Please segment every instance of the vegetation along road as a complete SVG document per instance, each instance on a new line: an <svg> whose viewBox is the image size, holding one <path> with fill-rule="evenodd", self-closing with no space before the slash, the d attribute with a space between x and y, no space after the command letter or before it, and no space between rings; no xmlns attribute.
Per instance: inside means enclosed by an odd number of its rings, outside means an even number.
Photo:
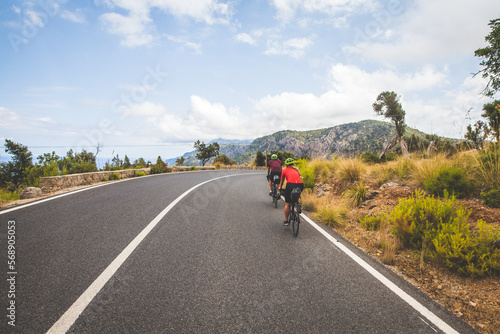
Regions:
<svg viewBox="0 0 500 334"><path fill-rule="evenodd" d="M304 216L298 238L293 237L290 228L282 226L283 202L275 210L268 195L265 171L212 171L152 175L110 183L0 212L2 256L2 321L0 333L178 333L211 332L236 333L475 333L473 329L419 291L347 242L329 228L315 223ZM14 255L14 267L7 267L7 254Z"/></svg>

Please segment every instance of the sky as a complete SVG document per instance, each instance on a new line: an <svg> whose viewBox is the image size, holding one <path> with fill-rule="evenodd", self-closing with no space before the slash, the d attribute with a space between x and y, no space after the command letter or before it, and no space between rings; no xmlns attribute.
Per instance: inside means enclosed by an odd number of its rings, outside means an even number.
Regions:
<svg viewBox="0 0 500 334"><path fill-rule="evenodd" d="M7 1L0 2L0 142L9 139L27 146L34 156L53 151L62 156L70 149L79 152L83 149L96 153L99 145L99 157L128 156L132 161L140 157L153 160L159 155L164 159L176 157L193 150L193 143L198 140L206 142L219 138L232 139L252 139L283 130L313 130L369 119L385 120L374 113L372 105L382 91L394 91L399 95L409 127L446 137L463 138L467 125L481 119L482 106L492 100L481 94L487 82L480 75L474 76L481 69L480 58L474 56L474 51L487 45L484 38L490 31L489 21L500 16L500 0L139 0L55 0Z"/></svg>

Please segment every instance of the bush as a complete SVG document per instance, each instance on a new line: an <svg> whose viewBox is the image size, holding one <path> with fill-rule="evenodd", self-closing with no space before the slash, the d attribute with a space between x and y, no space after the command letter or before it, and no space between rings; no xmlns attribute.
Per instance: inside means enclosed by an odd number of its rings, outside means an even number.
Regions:
<svg viewBox="0 0 500 334"><path fill-rule="evenodd" d="M371 231L379 230L382 224L386 219L385 215L380 214L380 215L365 216L360 218L359 221L361 226L366 230L373 230Z"/></svg>
<svg viewBox="0 0 500 334"><path fill-rule="evenodd" d="M163 162L160 162L156 164L150 166L150 173L153 174L157 174L170 172L169 168L166 166L168 165Z"/></svg>
<svg viewBox="0 0 500 334"><path fill-rule="evenodd" d="M467 177L465 171L458 167L454 167L442 166L434 176L424 181L424 185L428 192L434 195L444 197L446 192L453 194L457 198L464 198L472 189L471 183Z"/></svg>
<svg viewBox="0 0 500 334"><path fill-rule="evenodd" d="M0 204L6 203L11 201L18 200L20 196L20 194L16 192L13 192L0 188Z"/></svg>
<svg viewBox="0 0 500 334"><path fill-rule="evenodd" d="M407 199L400 199L398 204L388 216L389 220L393 227L393 234L401 240L405 246L420 249L424 243L429 247L432 239L434 239L442 225L452 222L456 224L465 224L470 214L470 213L461 207L457 207L454 196L450 198L446 192L445 197L443 201L436 199L432 196L426 196L423 191L418 190Z"/></svg>
<svg viewBox="0 0 500 334"><path fill-rule="evenodd" d="M478 231L475 233L471 233L468 224L457 224L453 222L443 224L441 230L433 241L435 249L434 257L450 268L465 276L482 276L500 272L500 249L496 249L493 245L493 241L500 239L500 231L491 226L487 226L484 221L478 219Z"/></svg>
<svg viewBox="0 0 500 334"><path fill-rule="evenodd" d="M134 175L134 177L139 177L148 175L144 172L142 171L136 171Z"/></svg>
<svg viewBox="0 0 500 334"><path fill-rule="evenodd" d="M109 176L109 179L110 181L115 180L120 180L120 175L119 177L118 173L115 172L113 173Z"/></svg>
<svg viewBox="0 0 500 334"><path fill-rule="evenodd" d="M500 187L499 189L495 189L485 193L483 192L482 191L481 195L484 201L484 204L490 207L495 208L500 208Z"/></svg>
<svg viewBox="0 0 500 334"><path fill-rule="evenodd" d="M316 175L314 169L311 167L309 162L305 160L297 160L295 164L298 169L299 169L304 183L304 187L310 189L314 188L316 181Z"/></svg>
<svg viewBox="0 0 500 334"><path fill-rule="evenodd" d="M371 152L363 152L357 157L360 159L364 162L368 164L373 164L380 163L381 161L377 155Z"/></svg>

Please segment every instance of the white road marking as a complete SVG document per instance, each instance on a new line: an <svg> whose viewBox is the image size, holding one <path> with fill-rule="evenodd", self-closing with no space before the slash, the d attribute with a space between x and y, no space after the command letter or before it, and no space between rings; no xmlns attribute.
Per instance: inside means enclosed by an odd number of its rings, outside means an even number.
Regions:
<svg viewBox="0 0 500 334"><path fill-rule="evenodd" d="M99 292L134 251L137 247L156 226L167 213L186 196L195 189L207 183L223 178L244 175L251 175L254 173L246 173L244 174L236 174L219 177L205 181L194 186L178 197L172 202L145 227L130 243L113 261L86 290L47 332L47 334L60 333L66 333L76 321L80 315Z"/></svg>
<svg viewBox="0 0 500 334"><path fill-rule="evenodd" d="M310 218L303 214L301 215L306 221L323 235L331 242L348 256L362 267L398 296L406 302L423 316L439 328L442 332L449 334L458 334L458 332L451 327L436 315L396 285L389 280L379 272L345 246L311 220Z"/></svg>

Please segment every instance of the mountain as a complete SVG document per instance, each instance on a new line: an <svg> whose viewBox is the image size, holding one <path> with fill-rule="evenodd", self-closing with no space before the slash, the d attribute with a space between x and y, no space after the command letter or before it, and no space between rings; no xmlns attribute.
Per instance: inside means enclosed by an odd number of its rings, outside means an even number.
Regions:
<svg viewBox="0 0 500 334"><path fill-rule="evenodd" d="M395 135L395 128L392 123L374 120L365 120L358 122L345 124L323 129L304 131L285 130L250 141L234 141L230 143L222 139L214 140L220 144L221 148L220 152L235 160L239 164L247 164L254 160L257 151L265 152L267 139L267 152L275 150L282 151L291 151L298 157L306 155L312 158L325 158L333 155L344 156L355 156L364 152L380 153L385 143L391 141ZM186 160L185 165L199 165L199 161L194 156L195 151L184 154ZM415 129L407 128L404 136L425 137L425 133ZM175 165L175 159L168 160L170 166Z"/></svg>

